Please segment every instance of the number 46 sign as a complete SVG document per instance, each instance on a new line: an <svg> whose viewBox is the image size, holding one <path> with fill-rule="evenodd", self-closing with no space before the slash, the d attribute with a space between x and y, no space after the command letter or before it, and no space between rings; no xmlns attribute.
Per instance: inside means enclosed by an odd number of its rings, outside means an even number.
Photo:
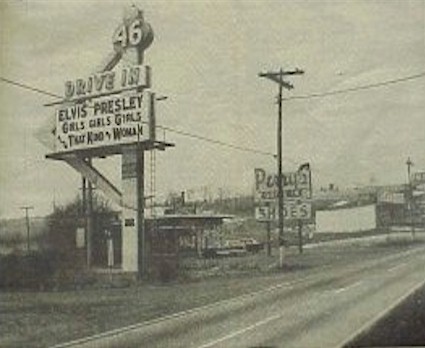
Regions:
<svg viewBox="0 0 425 348"><path fill-rule="evenodd" d="M112 41L113 41L114 50L118 53L124 53L128 48L133 47L139 48L142 51L146 49L152 43L153 39L153 31L149 23L145 22L141 11L137 11L135 14L123 21L125 22L119 26L114 33Z"/></svg>

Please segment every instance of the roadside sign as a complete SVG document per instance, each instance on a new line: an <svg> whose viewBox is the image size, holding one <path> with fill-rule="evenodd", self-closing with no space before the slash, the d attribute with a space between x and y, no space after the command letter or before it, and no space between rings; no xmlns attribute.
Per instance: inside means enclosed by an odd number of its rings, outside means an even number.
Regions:
<svg viewBox="0 0 425 348"><path fill-rule="evenodd" d="M425 172L415 172L417 173L413 173L410 178L413 184L424 184L425 182Z"/></svg>
<svg viewBox="0 0 425 348"><path fill-rule="evenodd" d="M65 82L64 89L65 101L69 103L74 102L80 102L106 96L120 94L125 91L138 90L150 88L151 78L151 71L149 66L137 65L131 65L133 66L126 67L112 71L104 71L85 77L80 77L72 80L68 80Z"/></svg>
<svg viewBox="0 0 425 348"><path fill-rule="evenodd" d="M298 170L294 172L288 172L282 173L283 198L283 210L284 220L310 220L312 216L312 211L311 200L312 196L311 183L311 173L309 164L307 163L300 166ZM255 209L255 216L258 221L273 221L278 220L278 185L277 174L269 172L262 168L255 168L255 200L258 205Z"/></svg>
<svg viewBox="0 0 425 348"><path fill-rule="evenodd" d="M282 173L283 196L288 200L311 199L311 173L309 165L302 165L298 171ZM262 168L257 168L254 170L255 174L255 200L261 202L274 201L278 199L278 184L277 173L268 172L268 171Z"/></svg>
<svg viewBox="0 0 425 348"><path fill-rule="evenodd" d="M312 215L312 207L310 201L303 201L300 200L296 201L288 201L284 202L283 210L284 220L307 220L311 219ZM255 208L255 217L257 221L278 221L278 208L277 204L272 204L270 205L260 205Z"/></svg>
<svg viewBox="0 0 425 348"><path fill-rule="evenodd" d="M92 101L79 104L61 105L56 111L56 152L72 151L93 148L100 148L137 142L147 140L149 135L146 124L148 123L148 104L145 100L145 95L141 93L131 93L131 94L120 96L112 96L96 99Z"/></svg>
<svg viewBox="0 0 425 348"><path fill-rule="evenodd" d="M311 191L307 188L294 188L290 189L286 187L283 187L283 195L284 199L288 200L307 199L311 199ZM263 189L259 191L256 191L255 200L261 202L269 202L274 201L278 199L278 191L277 187L269 189Z"/></svg>
<svg viewBox="0 0 425 348"><path fill-rule="evenodd" d="M405 204L406 201L404 192L393 192L383 191L378 193L377 198L378 203L384 203L401 204Z"/></svg>

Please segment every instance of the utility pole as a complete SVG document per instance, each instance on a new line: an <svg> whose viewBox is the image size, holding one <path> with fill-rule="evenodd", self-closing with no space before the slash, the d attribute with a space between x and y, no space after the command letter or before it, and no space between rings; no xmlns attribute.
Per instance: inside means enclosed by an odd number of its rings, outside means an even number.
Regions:
<svg viewBox="0 0 425 348"><path fill-rule="evenodd" d="M284 220L283 207L284 209L283 194L282 169L282 144L283 130L282 132L283 124L282 107L283 95L283 87L289 90L294 88L292 84L283 80L283 77L287 75L299 75L304 74L304 71L297 69L290 71L285 71L281 68L278 72L273 72L260 73L258 77L264 77L278 84L278 113L277 136L277 163L278 193L278 217L279 239L280 261L280 267L283 268L284 242Z"/></svg>
<svg viewBox="0 0 425 348"><path fill-rule="evenodd" d="M411 160L409 156L406 162L408 178L408 194L409 192L408 206L411 228L412 237L414 238L415 236L415 231L413 215L413 189L411 179L411 168L414 164Z"/></svg>
<svg viewBox="0 0 425 348"><path fill-rule="evenodd" d="M29 254L30 248L30 226L29 215L28 211L34 209L34 207L32 206L24 206L20 208L23 210L25 210L26 221L27 235L27 251Z"/></svg>

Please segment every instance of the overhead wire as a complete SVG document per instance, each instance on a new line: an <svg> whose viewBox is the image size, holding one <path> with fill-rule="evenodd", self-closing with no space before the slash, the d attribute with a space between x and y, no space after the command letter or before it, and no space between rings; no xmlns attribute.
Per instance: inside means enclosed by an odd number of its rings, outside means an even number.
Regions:
<svg viewBox="0 0 425 348"><path fill-rule="evenodd" d="M342 94L364 90L390 85L417 79L425 77L425 71L417 74L389 80L353 87L326 92L320 93L313 93L305 95L297 95L290 97L282 98L282 100L299 100L317 98L322 98L333 95Z"/></svg>
<svg viewBox="0 0 425 348"><path fill-rule="evenodd" d="M181 135L199 140L204 141L223 146L243 151L255 153L263 155L271 156L275 156L275 154L274 153L250 148L242 146L229 143L219 140L199 135L191 133L181 130L165 126L159 125L157 125L157 128L161 128L161 129L175 133Z"/></svg>
<svg viewBox="0 0 425 348"><path fill-rule="evenodd" d="M10 79L5 78L0 76L0 80L3 82L8 83L15 86L28 90L52 97L58 98L62 98L60 95L49 92L29 85L14 81Z"/></svg>
<svg viewBox="0 0 425 348"><path fill-rule="evenodd" d="M275 154L271 152L264 151L242 146L229 143L216 139L211 138L181 130L170 127L157 125L156 127L174 133L195 139L202 141L209 142L215 144L242 151L254 153L267 156L275 156ZM21 88L56 98L63 98L56 94L25 84L1 77L0 76L0 80L2 81Z"/></svg>
<svg viewBox="0 0 425 348"><path fill-rule="evenodd" d="M379 82L343 89L336 90L322 93L313 93L305 95L298 95L281 99L283 100L301 100L317 98L322 98L334 95L349 93L359 91L386 86L409 81L425 77L425 72L421 72L416 74ZM220 140L211 138L166 126L162 126L158 125L157 127L167 131L175 133L180 135L226 147L242 151L254 153L269 156L275 156L275 153L250 148L225 142ZM56 98L63 98L61 96L33 86L2 77L0 75L0 81L28 90Z"/></svg>
<svg viewBox="0 0 425 348"><path fill-rule="evenodd" d="M305 95L297 95L283 98L283 100L295 100L316 98L320 98L334 95L347 93L369 89L400 83L425 77L425 72L421 72L416 74L389 80L368 84L342 89L327 92L319 93L313 93ZM45 90L22 83L9 79L0 76L0 80L7 83L32 91L49 96L57 98L63 98L60 95L49 92Z"/></svg>

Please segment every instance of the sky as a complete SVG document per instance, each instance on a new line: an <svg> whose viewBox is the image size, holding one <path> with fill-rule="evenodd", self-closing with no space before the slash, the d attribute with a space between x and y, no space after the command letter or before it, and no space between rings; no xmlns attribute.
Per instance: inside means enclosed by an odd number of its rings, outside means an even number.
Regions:
<svg viewBox="0 0 425 348"><path fill-rule="evenodd" d="M306 74L289 78L295 89L283 92L285 97L315 94L366 85L423 73L425 69L425 1L139 1L60 1L0 0L0 76L56 94L63 95L65 81L90 75L112 50L112 34L122 20L125 8L133 3L143 10L145 19L153 27L155 40L145 53L145 63L153 68L153 91L169 98L157 104L157 124L236 145L271 153L276 153L277 84L258 77L258 73L272 70L301 68ZM332 183L342 187L404 183L407 179L406 159L410 156L414 164L413 171L425 170L425 77L400 83L321 98L283 100L283 143L284 171L294 171L300 163L311 162L314 190ZM81 176L65 163L45 159L50 151L34 136L55 113L43 105L56 99L0 81L0 218L23 216L22 205L34 206L31 214L39 216L50 213L54 204L66 204L78 194L81 183ZM225 147L166 131L165 139L176 144L174 148L156 154L156 194L159 201L169 193L185 190L193 196L245 193L253 192L255 167L274 169L277 164L272 156ZM111 181L120 186L120 157L110 157L93 162Z"/></svg>

